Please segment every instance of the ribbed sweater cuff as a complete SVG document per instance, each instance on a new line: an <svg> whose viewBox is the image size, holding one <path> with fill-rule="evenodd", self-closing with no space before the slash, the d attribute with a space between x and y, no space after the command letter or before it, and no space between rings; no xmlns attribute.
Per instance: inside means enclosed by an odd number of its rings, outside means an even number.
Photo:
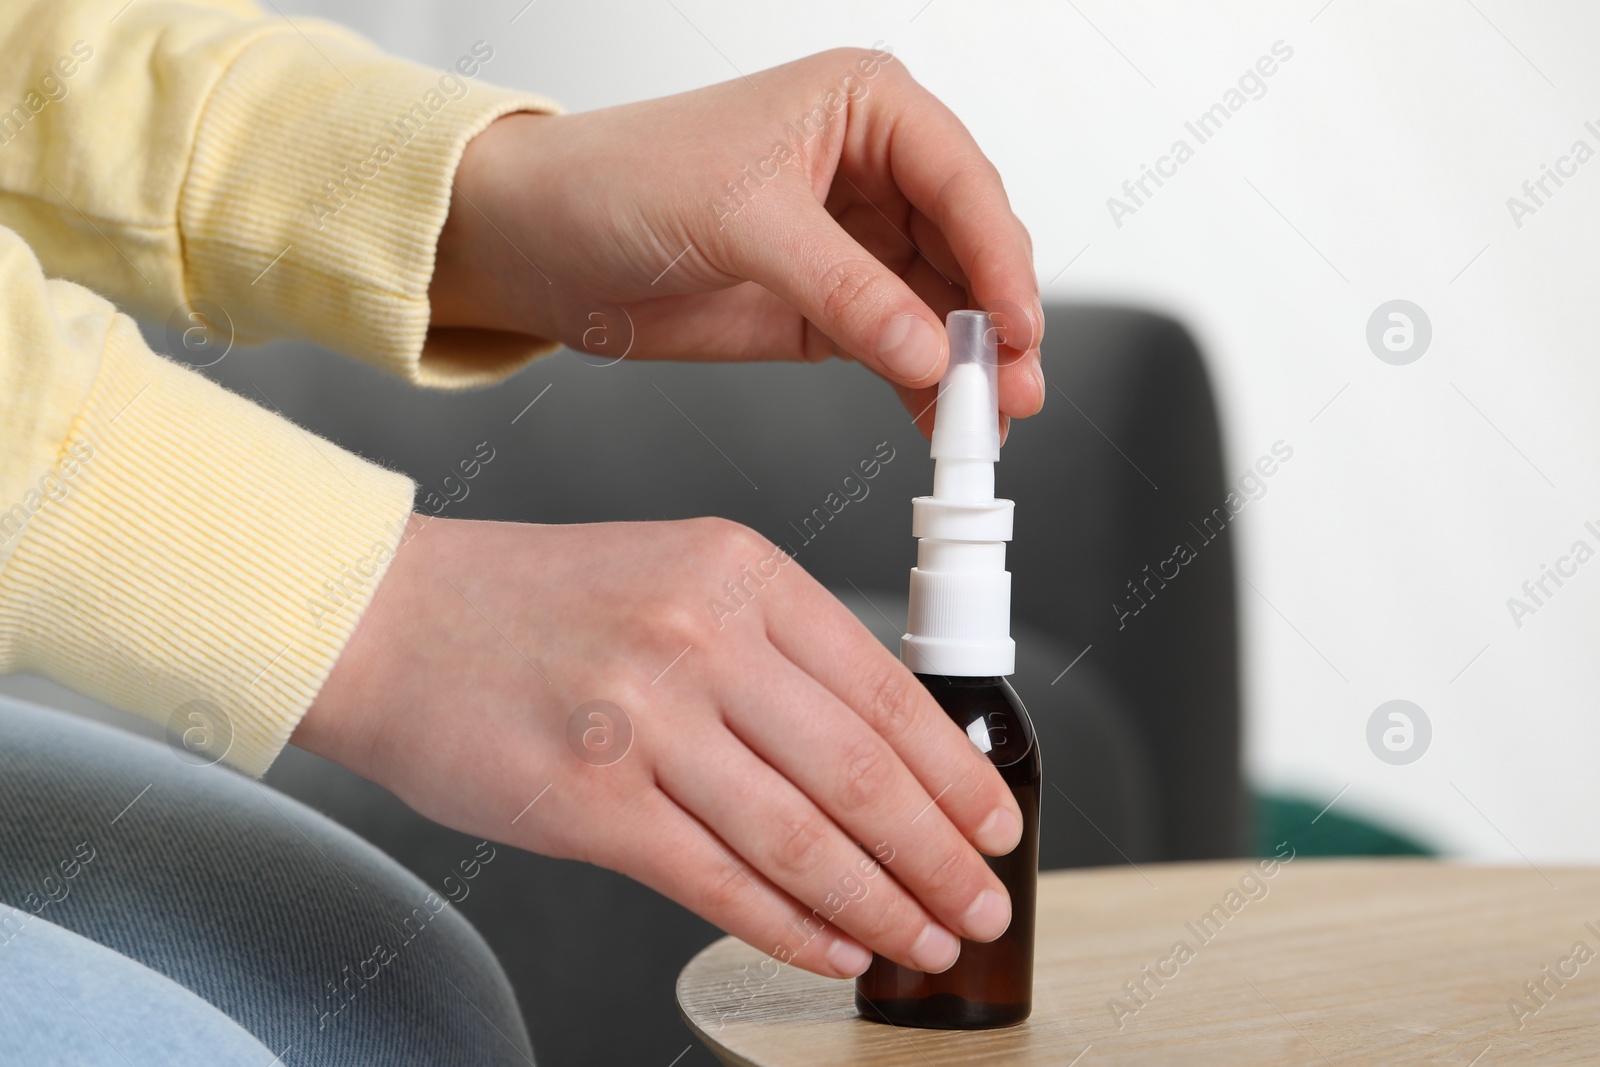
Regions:
<svg viewBox="0 0 1600 1067"><path fill-rule="evenodd" d="M0 670L28 670L160 723L197 751L185 758L224 761L251 775L261 775L279 753L321 687L380 581L404 531L415 487L407 478L372 464L148 351L131 320L119 315L112 322L99 375L56 463L50 488L36 497L0 588L0 631L15 637L0 653Z"/></svg>
<svg viewBox="0 0 1600 1067"><path fill-rule="evenodd" d="M466 143L498 117L514 111L557 112L556 104L537 96L484 84L481 42L447 70L430 69L384 55L346 31L304 19L295 25L262 36L245 49L220 79L202 114L180 206L189 299L210 301L225 309L242 341L295 336L382 366L419 384L460 388L498 380L555 345L529 336L481 330L430 330L429 288L437 243L450 206L453 179Z"/></svg>

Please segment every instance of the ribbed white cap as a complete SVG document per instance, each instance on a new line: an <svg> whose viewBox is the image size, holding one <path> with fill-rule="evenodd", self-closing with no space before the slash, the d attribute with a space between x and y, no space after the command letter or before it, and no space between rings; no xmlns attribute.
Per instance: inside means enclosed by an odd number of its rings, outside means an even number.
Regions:
<svg viewBox="0 0 1600 1067"><path fill-rule="evenodd" d="M995 499L993 466L999 457L997 332L986 312L963 310L950 313L946 321L951 356L939 389L931 451L935 463L934 494L913 500L913 534L919 538L918 561L910 575L908 630L902 637L902 660L915 673L963 677L1004 676L1015 672L1015 644L1009 633L1010 575L1005 569L1005 544L1012 536L1013 502Z"/></svg>

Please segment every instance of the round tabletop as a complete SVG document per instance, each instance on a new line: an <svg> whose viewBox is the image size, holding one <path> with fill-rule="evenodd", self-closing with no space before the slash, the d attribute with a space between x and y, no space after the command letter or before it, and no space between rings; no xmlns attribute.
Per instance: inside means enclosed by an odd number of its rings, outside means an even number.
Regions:
<svg viewBox="0 0 1600 1067"><path fill-rule="evenodd" d="M1167 1063L1290 1064L1431 1062L1488 1067L1511 1063L1592 1063L1600 1061L1600 869L1475 867L1420 860L1297 860L1284 848L1285 861L1234 861L1054 872L1040 876L1034 1014L1017 1028L974 1032L909 1029L862 1020L855 1013L852 982L820 978L776 962L730 937L700 952L679 975L676 996L687 1023L725 1064L755 1067L822 1064L934 1067L963 1064L1071 1065Z"/></svg>

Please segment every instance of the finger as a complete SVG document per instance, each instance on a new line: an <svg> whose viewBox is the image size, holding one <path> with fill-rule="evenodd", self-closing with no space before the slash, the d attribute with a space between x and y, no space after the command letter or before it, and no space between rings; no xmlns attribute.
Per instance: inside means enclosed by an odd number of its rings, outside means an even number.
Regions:
<svg viewBox="0 0 1600 1067"><path fill-rule="evenodd" d="M1038 337L1034 336L1026 323L1015 324L1009 321L1015 315L1008 307L991 307L998 327L999 408L1007 417L1026 417L1037 413L1043 407L1045 387L1041 369L1042 324ZM958 275L961 269L938 227L919 211L910 212L910 233L929 264L943 274ZM969 283L962 294L968 302L959 306L971 306L971 298L964 295L971 288ZM922 289L913 282L913 288L927 299ZM940 305L930 302L937 312Z"/></svg>
<svg viewBox="0 0 1600 1067"><path fill-rule="evenodd" d="M1043 407L1046 391L1039 351L1035 349L1010 364L1001 364L998 375L999 411L1008 419L1012 417L1024 418L1038 413Z"/></svg>
<svg viewBox="0 0 1600 1067"><path fill-rule="evenodd" d="M699 361L794 360L820 361L840 352L840 346L781 299L752 281L725 290L636 302L623 307L573 303L569 317L575 326L566 342L583 352L591 335L600 339L592 354L599 359L691 359ZM907 285L940 317L968 302L949 297L943 279L927 280L916 262L909 263ZM1001 367L1000 402L1001 411L1021 417L1039 410L1038 402L1029 405L1030 390L1014 391L1015 383L1026 368ZM926 418L917 423L926 437L930 432L937 383L913 391L896 386L911 415L926 411Z"/></svg>
<svg viewBox="0 0 1600 1067"><path fill-rule="evenodd" d="M728 252L732 269L773 291L857 360L894 383L920 387L936 383L943 370L948 346L942 324L904 281L847 234L816 200L793 194L771 197L761 208L769 213L764 225L756 228L761 240L738 240Z"/></svg>
<svg viewBox="0 0 1600 1067"><path fill-rule="evenodd" d="M961 267L939 229L920 212L913 211L898 194L889 198L894 202L884 205L868 202L853 185L846 183L844 194L830 193L828 207L845 231L884 264L897 272L942 322L950 311L971 307L970 286ZM1033 335L1028 323L1011 323L1014 313L1003 309L996 311L999 339L998 407L1005 417L1001 426L1008 427L1010 417L1027 417L1042 409L1044 386L1038 349L1025 347Z"/></svg>
<svg viewBox="0 0 1600 1067"><path fill-rule="evenodd" d="M895 879L948 928L974 941L993 941L1010 925L1010 905L1003 885L904 764L894 748L823 686L782 656L774 653L770 664L754 663L725 701L729 728L755 753L792 783L852 839L893 848Z"/></svg>
<svg viewBox="0 0 1600 1067"><path fill-rule="evenodd" d="M861 892L864 852L798 789L725 730L696 738L691 758L664 757L657 769L659 787L686 811L696 814L750 865L818 918L835 926L868 947L897 962L933 974L950 968L959 953L959 938L935 919L893 878L876 874L870 892ZM706 774L706 766L716 766L716 775Z"/></svg>
<svg viewBox="0 0 1600 1067"><path fill-rule="evenodd" d="M715 925L775 959L827 977L850 978L862 973L870 963L870 951L855 939L839 932L743 861L713 831L663 793L651 789L639 804L638 818L649 828L650 849L641 856L636 852L607 864L634 874L641 881Z"/></svg>
<svg viewBox="0 0 1600 1067"><path fill-rule="evenodd" d="M868 197L884 170L909 202L938 226L970 283L973 297L985 310L1010 305L1022 308L1029 330L1016 346L1024 350L1036 347L1042 335L1043 319L1028 233L1011 208L998 173L954 113L906 74L889 79L864 103L871 116L858 126L854 122L848 142L840 173L856 181Z"/></svg>
<svg viewBox="0 0 1600 1067"><path fill-rule="evenodd" d="M789 660L829 690L889 743L955 826L980 849L992 855L1003 855L1016 845L1022 832L1021 810L999 774L912 674L827 590L807 576L807 580L786 582L773 589L773 608L767 612L769 639Z"/></svg>
<svg viewBox="0 0 1600 1067"><path fill-rule="evenodd" d="M892 270L904 278L917 266L931 270L949 292L962 294L954 307L966 308L967 279L936 227L928 225L894 189L880 200L869 201L852 182L840 181L831 189L825 207L848 234ZM919 219L923 224L920 234L915 229ZM938 304L929 304L938 313Z"/></svg>
<svg viewBox="0 0 1600 1067"><path fill-rule="evenodd" d="M827 206L845 231L900 276L942 321L950 311L973 306L965 273L939 228L920 212L914 210L895 190L870 203L854 184L841 181L830 193ZM1008 417L1027 417L1042 409L1044 385L1039 365L1039 349L1025 346L1034 338L1027 322L1012 322L1016 312L1007 307L997 308L999 409Z"/></svg>

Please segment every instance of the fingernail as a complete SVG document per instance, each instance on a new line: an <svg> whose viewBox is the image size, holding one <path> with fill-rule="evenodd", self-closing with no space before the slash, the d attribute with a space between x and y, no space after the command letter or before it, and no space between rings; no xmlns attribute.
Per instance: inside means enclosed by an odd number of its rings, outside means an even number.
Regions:
<svg viewBox="0 0 1600 1067"><path fill-rule="evenodd" d="M981 942L991 941L1002 935L1009 925L1011 914L1009 902L993 890L985 889L976 898L963 917L963 926L969 939Z"/></svg>
<svg viewBox="0 0 1600 1067"><path fill-rule="evenodd" d="M1041 406L1045 397L1047 391L1045 379L1042 370L1042 365L1040 361L1036 360L1032 362L1031 372L1036 384L1036 388L1038 392Z"/></svg>
<svg viewBox="0 0 1600 1067"><path fill-rule="evenodd" d="M941 348L941 342L935 329L919 315L905 314L894 319L881 333L877 354L879 359L887 370L903 379L906 384L918 384L931 375L939 359Z"/></svg>
<svg viewBox="0 0 1600 1067"><path fill-rule="evenodd" d="M954 965L959 954L959 941L953 934L936 924L930 923L925 928L911 949L911 958L917 969L925 973L941 973Z"/></svg>
<svg viewBox="0 0 1600 1067"><path fill-rule="evenodd" d="M1006 807L996 809L980 826L974 835L974 841L980 850L992 856L1005 855L1015 848L1021 838L1022 826L1020 819Z"/></svg>
<svg viewBox="0 0 1600 1067"><path fill-rule="evenodd" d="M829 962L841 977L852 978L864 973L872 961L871 954L864 948L852 942L841 940L835 940L828 950L826 956Z"/></svg>

